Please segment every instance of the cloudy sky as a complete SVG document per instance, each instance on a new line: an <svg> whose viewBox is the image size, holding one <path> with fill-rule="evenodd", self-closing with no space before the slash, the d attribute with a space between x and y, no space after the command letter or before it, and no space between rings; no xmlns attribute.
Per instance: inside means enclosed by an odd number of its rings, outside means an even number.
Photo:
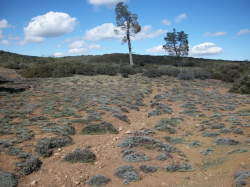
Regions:
<svg viewBox="0 0 250 187"><path fill-rule="evenodd" d="M52 56L95 55L111 53L127 53L128 49L127 44L121 46L121 40L124 34L117 35L113 32L116 28L115 11L115 6L120 0L45 0L41 1L35 0L0 0L0 50L12 52L26 55L45 56ZM123 0L129 7L130 12L138 14L138 20L142 28L141 32L132 38L132 50L135 54L168 55L162 48L165 43L164 38L167 32L172 32L175 27L177 31L183 31L189 35L189 41L190 47L189 56L195 57L230 60L241 60L250 59L250 15L249 11L250 5L250 0L211 0L207 1L203 0Z"/></svg>

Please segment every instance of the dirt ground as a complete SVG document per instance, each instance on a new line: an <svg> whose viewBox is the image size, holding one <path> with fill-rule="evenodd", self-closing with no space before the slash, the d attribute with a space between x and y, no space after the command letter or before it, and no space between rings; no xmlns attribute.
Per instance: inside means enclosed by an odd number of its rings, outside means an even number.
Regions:
<svg viewBox="0 0 250 187"><path fill-rule="evenodd" d="M14 146L22 147L24 152L31 153L39 158L42 162L41 168L28 175L20 175L17 185L21 187L32 186L57 187L80 186L90 186L86 183L92 175L103 175L112 180L104 186L111 187L124 186L124 180L113 175L117 167L125 165L134 165L142 179L128 185L132 186L155 187L161 186L172 187L230 187L236 186L234 176L235 172L250 170L250 159L249 144L245 141L250 138L250 96L231 94L227 92L231 85L215 80L191 80L187 81L167 76L149 79L138 74L123 78L119 75L115 76L82 76L78 75L73 77L56 79L49 78L43 79L23 79L15 71L1 68L0 76L15 81L1 86L11 87L25 85L30 86L25 92L11 94L7 93L0 95L0 101L1 105L0 118L11 116L11 123L16 122L23 128L28 128L36 134L30 140L15 144ZM84 135L80 132L87 125L79 123L70 124L76 129L76 134L70 136L75 144L60 149L54 148L52 156L43 159L33 148L41 138L58 136L54 133L42 132L43 126L31 123L27 126L21 126L22 122L38 116L44 116L49 119L42 123L57 122L60 126L66 123L59 119L85 119L90 110L101 114L101 120L111 123L119 132L118 134ZM140 162L126 162L120 155L123 148L116 146L128 136L133 136L133 132L142 130L142 128L152 129L155 133L147 136L168 144L164 136L184 138L184 144L172 144L186 156L171 152L172 158L162 161L156 158L161 153L157 149L148 149L142 146L133 148L135 150L148 156L151 160ZM127 104L122 106L130 112L126 113L129 123L123 121L113 116L114 112L100 110L96 108L106 102L106 106L113 108L120 108L122 104L117 104L116 99L121 103L134 103L141 93L145 94L142 100L145 106L138 106L139 111L129 108ZM92 163L74 163L64 162L63 158L69 153L78 148L83 149L87 147L96 155L96 161ZM15 163L21 160L16 156L9 156L5 154L6 148L2 148L0 143L0 167L3 172L7 171L17 173ZM168 131L158 131L154 127L163 118L178 118L183 120L174 127L176 131L173 135ZM44 105L55 100L52 110L57 114L64 108L77 108L73 115L65 117L57 118L43 112ZM191 164L195 167L195 171L185 172L166 172L163 168L172 163L180 164L187 163ZM149 113L156 109L150 105L154 102L160 102L172 107L172 114L164 113L160 115L147 117ZM225 138L225 137L239 141L238 145L217 145L212 142L217 138ZM142 164L159 167L155 173L144 173L139 169ZM221 123L225 124L225 128L231 129L230 133L220 133L221 129L211 128L210 122L216 124ZM15 134L16 128L11 128L12 134L0 134L0 140L11 139L18 139ZM33 111L23 114L22 112L27 103L40 103ZM183 108L184 103L195 107L196 113L189 115L181 112L190 108ZM206 131L219 133L218 137L203 137L204 127ZM191 141L199 141L202 146L195 148L188 146ZM207 148L213 148L212 152L207 155L203 155L199 152ZM166 94L165 98L157 101L154 96ZM238 121L230 121L228 117L239 117ZM233 131L239 127L243 132L238 134ZM238 150L230 154L226 154L233 150ZM250 177L246 181L250 186ZM215 117L218 112L220 117Z"/></svg>

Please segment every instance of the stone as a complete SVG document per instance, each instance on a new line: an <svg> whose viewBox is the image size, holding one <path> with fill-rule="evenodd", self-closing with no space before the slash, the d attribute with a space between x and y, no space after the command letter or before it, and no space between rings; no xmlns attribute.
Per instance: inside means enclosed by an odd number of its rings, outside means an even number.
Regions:
<svg viewBox="0 0 250 187"><path fill-rule="evenodd" d="M34 180L34 181L31 182L31 186L35 186L39 183L38 182Z"/></svg>
<svg viewBox="0 0 250 187"><path fill-rule="evenodd" d="M126 134L132 134L132 133L129 129L128 131L127 129Z"/></svg>

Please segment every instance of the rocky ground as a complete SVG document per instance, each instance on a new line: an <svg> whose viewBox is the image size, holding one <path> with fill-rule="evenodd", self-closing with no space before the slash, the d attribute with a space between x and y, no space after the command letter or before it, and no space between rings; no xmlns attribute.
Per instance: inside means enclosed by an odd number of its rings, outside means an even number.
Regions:
<svg viewBox="0 0 250 187"><path fill-rule="evenodd" d="M250 184L250 157L249 153L250 137L250 95L227 94L230 85L216 80L198 80L186 81L166 76L150 79L139 74L123 78L119 76L78 76L56 79L51 78L35 79L23 79L15 71L1 68L0 73L1 82L0 103L0 186L61 186L108 186L113 187L126 185L155 187L159 186L178 187L187 187L214 186L218 187L241 186Z"/></svg>

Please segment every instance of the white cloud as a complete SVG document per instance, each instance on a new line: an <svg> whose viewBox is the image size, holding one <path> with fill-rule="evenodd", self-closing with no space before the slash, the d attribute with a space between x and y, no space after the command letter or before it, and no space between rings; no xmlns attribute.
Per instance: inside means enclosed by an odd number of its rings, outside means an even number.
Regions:
<svg viewBox="0 0 250 187"><path fill-rule="evenodd" d="M180 23L183 19L187 19L187 15L184 13L182 14L178 15L180 16L175 17L175 21L176 23Z"/></svg>
<svg viewBox="0 0 250 187"><path fill-rule="evenodd" d="M57 47L60 48L61 46L62 45L58 44Z"/></svg>
<svg viewBox="0 0 250 187"><path fill-rule="evenodd" d="M88 49L84 48L77 48L73 49L70 49L68 52L72 54L85 54L89 52Z"/></svg>
<svg viewBox="0 0 250 187"><path fill-rule="evenodd" d="M39 16L32 18L32 19L28 26L24 28L24 30L25 40L29 42L41 42L50 37L58 37L67 33L69 33L73 31L77 23L77 18L71 18L68 14L59 12L55 12L51 11L44 15Z"/></svg>
<svg viewBox="0 0 250 187"><path fill-rule="evenodd" d="M240 30L237 34L238 35L246 34L250 32L248 29L244 29Z"/></svg>
<svg viewBox="0 0 250 187"><path fill-rule="evenodd" d="M123 37L121 33L121 35L116 35L114 32L115 28L116 29L118 28L112 23L105 23L99 26L98 26L86 31L84 39L86 40L97 41L111 41L115 39L121 39Z"/></svg>
<svg viewBox="0 0 250 187"><path fill-rule="evenodd" d="M100 45L96 44L91 44L86 47L89 49L102 49L102 47Z"/></svg>
<svg viewBox="0 0 250 187"><path fill-rule="evenodd" d="M165 20L162 21L162 23L168 26L172 25L171 24L171 21L165 19Z"/></svg>
<svg viewBox="0 0 250 187"><path fill-rule="evenodd" d="M191 48L189 52L189 56L199 57L201 56L218 55L223 53L223 52L222 48L217 46L213 43L205 42L207 43L200 44L195 46Z"/></svg>
<svg viewBox="0 0 250 187"><path fill-rule="evenodd" d="M165 53L167 52L163 49L163 45L158 45L160 46L153 47L149 49L146 50L146 52L151 53Z"/></svg>
<svg viewBox="0 0 250 187"><path fill-rule="evenodd" d="M53 54L53 56L58 57L64 56L64 53L58 52L57 52Z"/></svg>
<svg viewBox="0 0 250 187"><path fill-rule="evenodd" d="M2 30L0 28L0 39L4 38L5 36L3 34Z"/></svg>
<svg viewBox="0 0 250 187"><path fill-rule="evenodd" d="M88 3L91 4L95 6L99 6L103 5L109 8L113 8L117 5L116 4L120 2L122 0L88 0ZM131 1L129 0L124 0L121 2L128 3Z"/></svg>
<svg viewBox="0 0 250 187"><path fill-rule="evenodd" d="M8 25L8 24L7 20L3 19L0 21L0 29L3 29L11 27L11 25Z"/></svg>
<svg viewBox="0 0 250 187"><path fill-rule="evenodd" d="M218 32L217 32L213 34L211 32L207 32L204 34L202 35L205 36L222 36L228 34L224 31L220 31Z"/></svg>
<svg viewBox="0 0 250 187"><path fill-rule="evenodd" d="M21 46L28 44L27 43L27 41L23 40L20 39L19 41L15 43L16 45Z"/></svg>
<svg viewBox="0 0 250 187"><path fill-rule="evenodd" d="M76 41L75 41L68 46L70 48L80 48L87 43L84 42L86 41L80 40Z"/></svg>
<svg viewBox="0 0 250 187"><path fill-rule="evenodd" d="M120 29L117 27L112 23L106 23L86 31L85 34L84 38L85 40L98 41L111 41L117 39L122 39L125 35L125 31L120 31L119 35L116 35L114 32L115 29ZM136 37L131 37L131 40L144 40L148 38L153 38L161 35L167 32L167 30L164 30L160 29L156 31L152 31L153 29L151 25L147 25L143 27L142 26L141 32L140 32L134 36Z"/></svg>
<svg viewBox="0 0 250 187"><path fill-rule="evenodd" d="M0 44L5 45L11 45L11 43L7 40L2 40L1 42L0 40Z"/></svg>
<svg viewBox="0 0 250 187"><path fill-rule="evenodd" d="M154 31L152 32L153 29L151 25L147 25L143 27L142 26L141 32L140 32L136 35L134 36L136 37L131 37L131 40L144 40L148 38L154 38L168 32L169 31L160 29L156 31Z"/></svg>

